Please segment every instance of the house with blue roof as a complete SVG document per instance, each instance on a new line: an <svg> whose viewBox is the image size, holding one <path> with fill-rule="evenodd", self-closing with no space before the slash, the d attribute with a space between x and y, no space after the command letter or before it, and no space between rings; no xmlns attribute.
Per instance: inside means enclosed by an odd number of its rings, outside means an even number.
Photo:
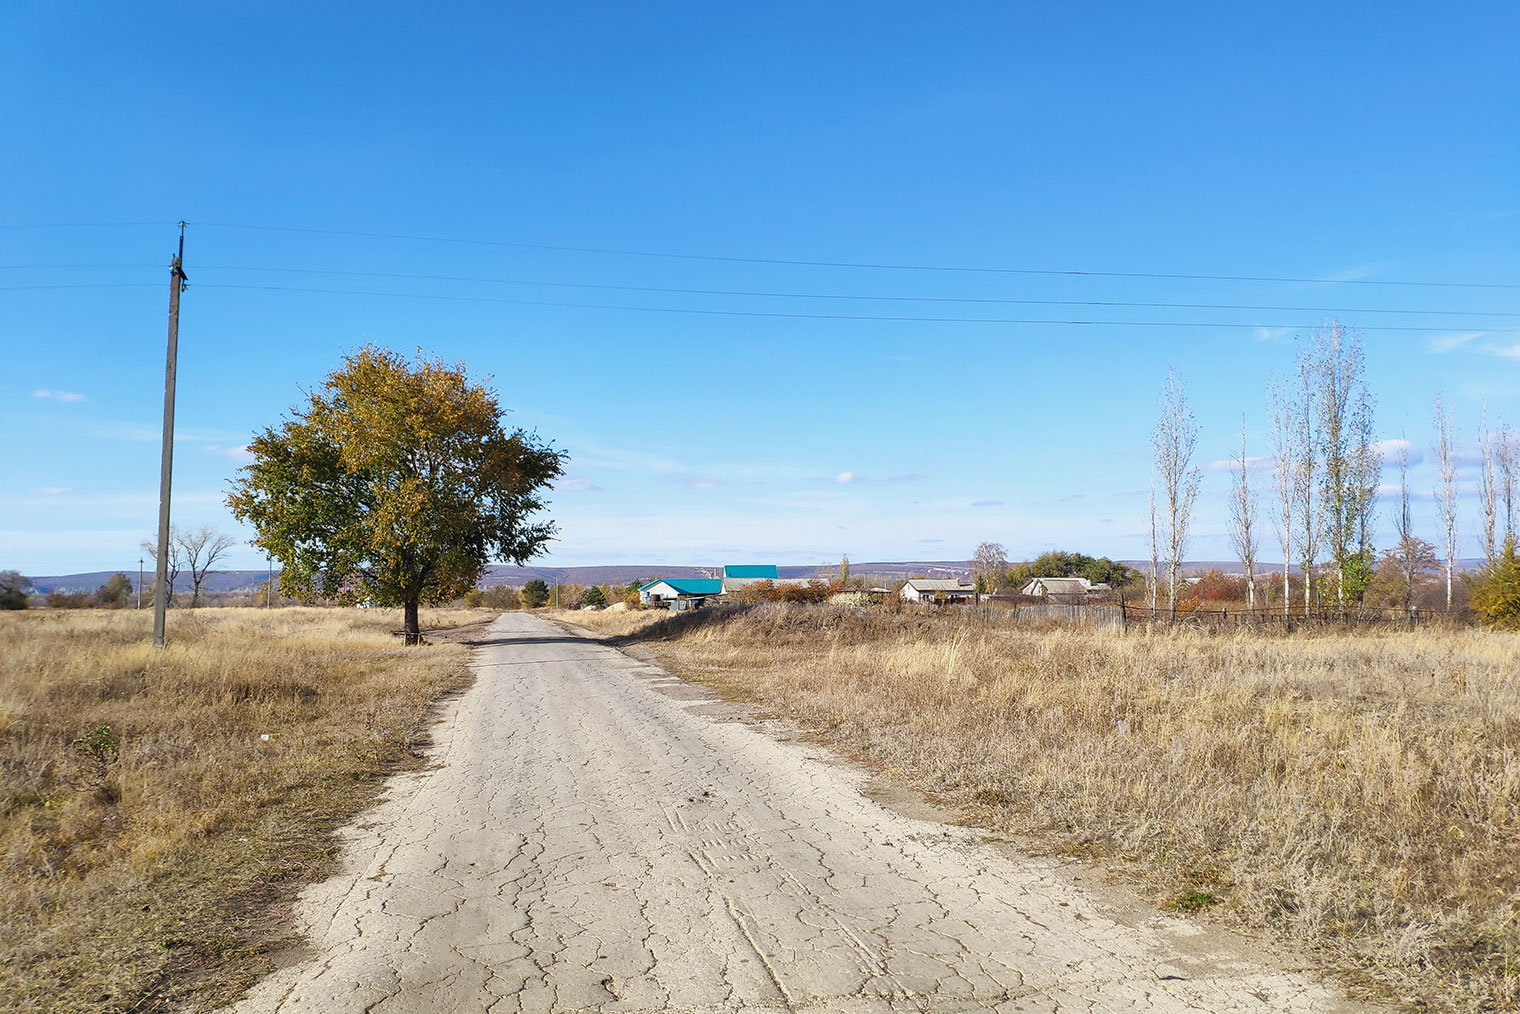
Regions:
<svg viewBox="0 0 1520 1014"><path fill-rule="evenodd" d="M669 608L679 610L698 608L709 600L759 582L779 582L778 568L774 565L723 566L719 577L694 579L681 578L652 580L639 588L640 604L654 608Z"/></svg>
<svg viewBox="0 0 1520 1014"><path fill-rule="evenodd" d="M721 579L655 579L640 587L639 594L641 604L654 608L667 608L684 609L700 607L707 599L723 594L723 587Z"/></svg>
<svg viewBox="0 0 1520 1014"><path fill-rule="evenodd" d="M735 566L729 565L722 568L720 580L725 594L753 584L766 581L776 583L779 579L778 567L774 565L743 565Z"/></svg>

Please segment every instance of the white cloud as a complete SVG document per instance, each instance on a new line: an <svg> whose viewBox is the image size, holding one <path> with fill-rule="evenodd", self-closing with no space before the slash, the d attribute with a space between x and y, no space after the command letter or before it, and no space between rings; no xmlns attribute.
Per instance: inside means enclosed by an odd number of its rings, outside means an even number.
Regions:
<svg viewBox="0 0 1520 1014"><path fill-rule="evenodd" d="M683 484L688 488L695 489L704 489L716 487L721 484L722 480L716 477L706 476L700 476L684 480Z"/></svg>
<svg viewBox="0 0 1520 1014"><path fill-rule="evenodd" d="M839 473L835 478L835 482L841 484L849 484L859 481L858 477L851 471L847 470Z"/></svg>
<svg viewBox="0 0 1520 1014"><path fill-rule="evenodd" d="M1485 335L1484 331L1476 331L1472 332L1444 334L1428 339L1427 344L1431 351L1438 353L1446 353L1460 348Z"/></svg>
<svg viewBox="0 0 1520 1014"><path fill-rule="evenodd" d="M46 389L37 389L32 392L33 397L39 399L51 399L63 402L82 402L88 399L85 394L75 392Z"/></svg>
<svg viewBox="0 0 1520 1014"><path fill-rule="evenodd" d="M1397 464L1401 450L1407 449L1408 453L1409 465L1419 465L1424 459L1424 451L1406 439L1390 439L1377 442L1373 445L1373 451L1380 455L1385 467Z"/></svg>
<svg viewBox="0 0 1520 1014"><path fill-rule="evenodd" d="M33 492L40 495L49 496L58 496L71 492L73 488L67 487L42 487L34 489Z"/></svg>
<svg viewBox="0 0 1520 1014"><path fill-rule="evenodd" d="M558 483L555 488L568 491L593 492L599 492L604 491L602 487L584 478L572 478Z"/></svg>
<svg viewBox="0 0 1520 1014"><path fill-rule="evenodd" d="M1269 456L1247 456L1245 462L1247 471L1259 471L1270 468L1274 460ZM1208 464L1207 470L1211 472L1228 472L1236 470L1238 459L1219 459Z"/></svg>
<svg viewBox="0 0 1520 1014"><path fill-rule="evenodd" d="M1520 359L1520 343L1514 343L1506 345L1489 345L1483 349L1490 354L1506 358L1511 358Z"/></svg>
<svg viewBox="0 0 1520 1014"><path fill-rule="evenodd" d="M234 446L224 446L217 444L206 444L203 449L207 452L217 454L241 462L248 462L253 460L254 456L248 449L246 445Z"/></svg>
<svg viewBox="0 0 1520 1014"><path fill-rule="evenodd" d="M1253 331L1253 336L1256 341L1269 343L1280 342L1293 333L1292 328L1276 328L1258 327Z"/></svg>

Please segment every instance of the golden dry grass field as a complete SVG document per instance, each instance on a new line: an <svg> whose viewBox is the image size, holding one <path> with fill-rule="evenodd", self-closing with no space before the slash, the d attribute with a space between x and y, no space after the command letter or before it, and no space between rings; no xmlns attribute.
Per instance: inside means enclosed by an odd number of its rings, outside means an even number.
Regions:
<svg viewBox="0 0 1520 1014"><path fill-rule="evenodd" d="M211 1009L235 994L269 965L267 954L282 933L279 915L301 885L328 873L336 853L332 832L374 800L386 773L418 765L435 701L469 682L465 646L452 642L407 649L389 631L401 625L396 612L297 608L170 611L166 649L151 648L151 614L145 611L36 611L0 615L0 1009L63 1011ZM496 615L459 609L423 613L424 630L460 626Z"/></svg>
<svg viewBox="0 0 1520 1014"><path fill-rule="evenodd" d="M1520 996L1520 635L1475 630L1342 632L1291 635L998 627L943 616L823 607L772 605L691 613L563 613L557 617L646 644L670 669L792 718L829 744L963 812L967 821L1019 839L1024 847L1100 860L1164 905L1273 931L1296 941L1358 993L1402 998L1418 1008L1447 1010L1515 1009Z"/></svg>

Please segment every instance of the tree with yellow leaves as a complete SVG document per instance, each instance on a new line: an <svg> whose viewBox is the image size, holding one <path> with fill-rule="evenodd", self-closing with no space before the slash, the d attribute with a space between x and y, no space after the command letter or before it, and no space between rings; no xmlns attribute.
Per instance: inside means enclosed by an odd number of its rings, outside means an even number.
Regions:
<svg viewBox="0 0 1520 1014"><path fill-rule="evenodd" d="M253 456L226 499L233 514L256 529L255 544L282 564L281 591L305 599L319 597L403 607L408 643L420 640L418 605L455 598L472 589L492 558L522 563L540 551L556 532L552 522L530 520L543 506L541 495L562 472L567 455L523 431L505 432L496 392L467 378L464 367L419 355L413 363L391 351L368 345L345 360L288 420L255 436L248 449Z"/></svg>

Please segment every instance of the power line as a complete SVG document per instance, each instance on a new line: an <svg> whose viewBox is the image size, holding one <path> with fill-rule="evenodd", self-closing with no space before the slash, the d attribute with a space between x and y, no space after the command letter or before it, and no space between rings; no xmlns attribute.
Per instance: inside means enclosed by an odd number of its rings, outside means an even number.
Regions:
<svg viewBox="0 0 1520 1014"><path fill-rule="evenodd" d="M0 286L0 291L50 290L57 289L91 289L114 288L157 288L158 286L147 283L63 283L59 284L45 284L10 286Z"/></svg>
<svg viewBox="0 0 1520 1014"><path fill-rule="evenodd" d="M984 318L833 314L641 306L513 299L508 298L319 288L225 283L202 283L199 288L293 292L300 293L389 297L531 306L711 316L884 322L1092 326L1246 328L1276 330L1309 330L1318 325L1245 323L1239 322L1074 320L1044 319ZM1436 327L1372 325L1360 327L1365 331L1414 332L1427 333L1446 329ZM1486 332L1498 334L1520 333L1520 328L1487 328Z"/></svg>
<svg viewBox="0 0 1520 1014"><path fill-rule="evenodd" d="M845 294L639 286L526 279L324 269L251 266L203 265L201 271L239 271L458 282L669 294L861 301L870 302L902 302L1139 308L1231 310L1357 314L1395 314L1427 316L1520 318L1520 312L1289 306L1275 305L1003 298Z"/></svg>
<svg viewBox="0 0 1520 1014"><path fill-rule="evenodd" d="M1520 289L1520 283L1410 281L1273 276L1106 271L1090 270L911 264L752 257L530 243L513 241L300 227L208 222L200 222L197 227L249 230L470 245L567 252L714 262L884 270L1052 276L1098 277L1309 284L1341 284L1454 288Z"/></svg>

